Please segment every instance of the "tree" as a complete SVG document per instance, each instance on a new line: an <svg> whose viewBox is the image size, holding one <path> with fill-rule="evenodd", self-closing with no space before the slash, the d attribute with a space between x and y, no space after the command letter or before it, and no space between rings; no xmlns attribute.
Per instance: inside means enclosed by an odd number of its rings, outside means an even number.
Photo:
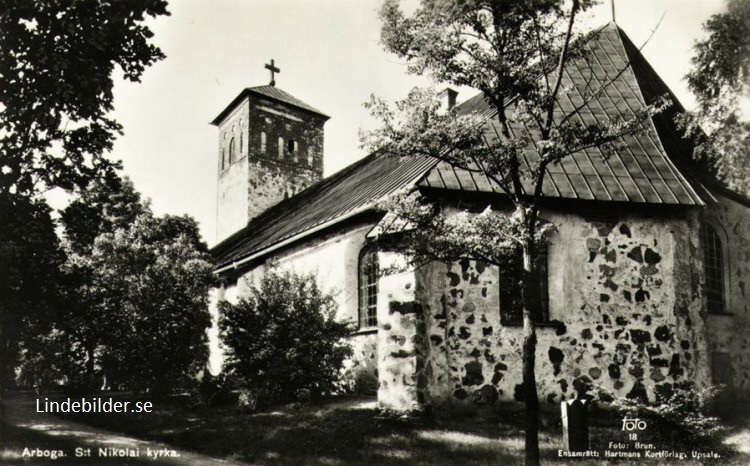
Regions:
<svg viewBox="0 0 750 466"><path fill-rule="evenodd" d="M127 80L138 81L146 67L165 56L149 40L153 34L143 23L146 16L167 15L165 0L113 1L90 0L70 1L42 0L3 0L0 4L0 74L2 81L0 88L0 194L13 193L29 196L49 188L58 187L68 190L85 187L89 181L112 175L117 164L104 157L122 127L107 114L112 110L113 74L117 65Z"/></svg>
<svg viewBox="0 0 750 466"><path fill-rule="evenodd" d="M89 255L72 254L68 269L86 277L79 289L80 307L71 310L66 330L73 339L80 338L80 346L86 349L87 370L99 370L115 385L163 394L176 387L205 366L208 355L206 330L211 325L208 310L208 291L213 282L212 265L205 245L201 242L196 222L188 217L167 216L159 218L147 211L137 217L131 225L98 236Z"/></svg>
<svg viewBox="0 0 750 466"><path fill-rule="evenodd" d="M520 264L518 285L523 309L523 397L526 417L525 460L527 465L539 464L538 431L538 400L535 373L536 335L534 325L540 314L538 263L540 242L549 225L539 218L543 185L548 167L584 149L596 147L611 151L613 141L642 130L642 123L665 105L659 102L632 113L629 118L589 123L580 118L579 111L611 83L587 84L582 102L565 114L557 102L568 90L563 84L565 65L574 60L586 61L585 48L577 46L584 40L574 29L577 15L593 2L580 0L570 2L518 0L511 1L469 0L460 2L427 0L410 16L405 16L395 0L387 0L381 11L382 28L381 39L386 49L407 61L409 72L430 75L435 81L474 88L483 93L494 121L477 114L462 114L442 108L432 92L417 89L393 108L375 97L367 105L382 124L380 129L365 134L365 142L370 148L399 156L428 155L488 178L504 195L505 202L490 202L485 208L469 213L464 206L440 204L424 197L417 191L387 203L390 213L401 220L392 222L391 232L401 234L402 247L414 262L469 257L494 265ZM485 138L489 125L498 133L497 137Z"/></svg>
<svg viewBox="0 0 750 466"><path fill-rule="evenodd" d="M320 290L313 276L301 276L290 273L273 273L265 274L259 286L252 286L248 297L235 305L223 300L219 305L222 340L228 349L226 367L229 373L254 390L262 391L268 397L285 401L294 399L300 390L307 390L315 398L329 394L334 391L345 358L351 354L351 348L341 340L350 335L351 329L349 325L335 320L336 303L333 298Z"/></svg>
<svg viewBox="0 0 750 466"><path fill-rule="evenodd" d="M60 268L65 260L65 255L57 237L54 223L50 215L50 209L44 202L13 194L0 197L0 264L2 270L0 277L0 366L2 370L0 384L4 388L14 382L16 368L24 351L32 350L37 335L46 333L50 330L61 293L59 286L61 277Z"/></svg>
<svg viewBox="0 0 750 466"><path fill-rule="evenodd" d="M709 37L697 42L692 60L693 69L686 76L689 87L697 99L697 109L682 116L680 120L688 130L688 135L697 138L698 145L694 158L717 179L738 192L750 196L750 123L747 112L742 110L742 104L747 105L750 94L750 2L743 0L727 0L727 11L712 16L703 26Z"/></svg>
<svg viewBox="0 0 750 466"><path fill-rule="evenodd" d="M213 283L212 265L205 245L201 241L196 222L188 217L155 216L127 179L114 183L94 182L85 194L73 201L62 213L67 259L57 280L62 290L56 306L52 328L34 340L38 342L35 352L27 354L30 363L25 366L31 377L42 372L61 374L73 389L90 390L101 385L101 377L105 375L110 386L147 390L158 395L180 386L187 377L195 375L205 364L208 355L206 330L210 323L208 308L208 289Z"/></svg>
<svg viewBox="0 0 750 466"><path fill-rule="evenodd" d="M114 69L118 66L126 80L138 81L146 67L164 56L149 40L153 34L143 23L145 17L167 14L165 0L142 0L127 2L111 2L96 0L57 1L53 0L0 0L0 197L2 269L2 352L3 388L13 379L19 349L39 343L44 332L33 335L31 321L49 320L58 306L60 267L64 260L49 209L41 197L46 190L57 187L70 191L83 189L93 180L114 179L118 164L104 157L122 127L107 114L112 110Z"/></svg>

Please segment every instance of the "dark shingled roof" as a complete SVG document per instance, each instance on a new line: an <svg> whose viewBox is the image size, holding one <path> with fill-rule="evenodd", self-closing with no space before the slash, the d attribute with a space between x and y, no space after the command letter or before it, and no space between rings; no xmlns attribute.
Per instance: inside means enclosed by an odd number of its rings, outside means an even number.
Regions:
<svg viewBox="0 0 750 466"><path fill-rule="evenodd" d="M680 136L673 122L674 109L651 118L645 131L621 138L615 145L614 154L607 159L599 148L586 149L549 167L542 193L548 197L575 199L667 204L702 205L702 200L682 173L677 168L675 162L686 163L692 152L692 146ZM578 117L583 124L632 118L635 112L654 102L662 95L671 95L670 91L619 27L612 23L594 33L583 46L586 51L585 58L570 63L564 70L563 91L558 101L558 115L568 114L583 103L584 92L598 89L606 83L604 90L582 108ZM500 188L479 173L458 169L441 161L420 183L421 186L466 191L501 192ZM499 125L492 109L481 94L462 104L460 112L478 112L488 117L490 122L487 137L494 138L499 136ZM527 165L536 163L537 153L530 147L524 154ZM532 188L528 184L523 187L530 193Z"/></svg>
<svg viewBox="0 0 750 466"><path fill-rule="evenodd" d="M333 220L347 218L371 207L374 202L387 196L406 186L415 184L437 161L430 157L419 157L409 158L376 154L368 156L274 206L250 221L247 226L214 247L212 251L219 268L288 239L326 224Z"/></svg>
<svg viewBox="0 0 750 466"><path fill-rule="evenodd" d="M248 88L243 89L240 93L211 123L214 125L218 125L243 99L249 95L253 95L265 97L283 103L290 105L299 109L319 115L327 119L331 118L329 116L288 93L274 86L267 85Z"/></svg>
<svg viewBox="0 0 750 466"><path fill-rule="evenodd" d="M499 188L479 173L458 169L431 157L398 157L373 154L273 207L249 223L246 227L213 248L219 269L320 227L368 209L385 196L398 190L412 185L452 190L500 192ZM612 156L607 159L599 149L586 149L549 168L543 191L545 196L556 198L675 205L704 205L694 188L701 189L699 182L689 183L685 176L692 150L690 143L682 139L672 120L673 109L648 121L648 131L621 138ZM581 103L583 92L587 84L594 89L609 81L603 92L585 106L578 116L584 123L630 117L638 110L670 91L619 27L612 23L594 32L582 46L588 49L588 63L572 62L565 69L563 85L565 90L559 100L560 114L568 112ZM490 122L487 137L497 137L498 130L491 108L480 93L459 106L460 112L478 112L488 117ZM525 152L526 163L533 163L536 153L531 149Z"/></svg>

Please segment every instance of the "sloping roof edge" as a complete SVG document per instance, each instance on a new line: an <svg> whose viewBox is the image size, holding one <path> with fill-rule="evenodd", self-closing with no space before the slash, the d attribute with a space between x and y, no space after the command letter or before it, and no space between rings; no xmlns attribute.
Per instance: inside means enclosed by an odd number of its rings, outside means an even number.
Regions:
<svg viewBox="0 0 750 466"><path fill-rule="evenodd" d="M250 221L246 226L211 248L211 252L214 257L220 256L231 257L218 263L215 273L219 273L263 256L280 248L294 243L315 233L348 219L373 209L385 196L401 189L413 187L439 160L429 157L410 157L413 161L410 168L402 172L401 175L414 174L408 178L402 176L400 181L388 179L389 186L383 187L384 193L373 197L365 202L352 205L349 209L339 211L318 221L310 221L304 218L309 224L290 234L280 236L258 247L250 247L239 253L232 250L242 249L242 239L253 233L252 227L269 223L295 208L300 201L310 197L318 196L346 182L356 172L364 169L377 158L386 158L401 159L401 157L375 152L353 163L321 181L310 186L296 195L277 204Z"/></svg>
<svg viewBox="0 0 750 466"><path fill-rule="evenodd" d="M267 86L257 87L245 88L209 123L216 126L229 115L240 102L249 95L268 99L294 107L305 112L320 116L327 120L331 117L322 112L292 96L284 91L278 90L300 102L296 103L287 99L283 99L257 90Z"/></svg>

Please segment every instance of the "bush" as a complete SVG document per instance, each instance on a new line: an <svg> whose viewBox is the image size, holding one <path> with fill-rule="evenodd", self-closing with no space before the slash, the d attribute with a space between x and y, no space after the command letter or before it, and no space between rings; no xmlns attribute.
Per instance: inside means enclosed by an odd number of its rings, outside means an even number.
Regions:
<svg viewBox="0 0 750 466"><path fill-rule="evenodd" d="M313 400L334 392L344 359L352 353L349 345L342 340L351 332L350 324L334 321L336 305L332 297L321 292L312 276L301 276L289 273L271 272L264 277L259 286L251 288L249 296L235 305L225 302L219 304L221 333L227 350L226 369L244 385L256 393L265 393L275 401L293 401L301 391L308 390Z"/></svg>
<svg viewBox="0 0 750 466"><path fill-rule="evenodd" d="M694 382L683 382L674 384L670 393L660 397L656 401L652 402L634 399L615 398L612 403L614 407L633 417L645 418L651 421L649 425L654 424L662 433L669 440L675 443L682 443L700 448L721 449L721 437L727 431L721 424L719 418L713 415L710 408L720 391L718 387L698 388Z"/></svg>

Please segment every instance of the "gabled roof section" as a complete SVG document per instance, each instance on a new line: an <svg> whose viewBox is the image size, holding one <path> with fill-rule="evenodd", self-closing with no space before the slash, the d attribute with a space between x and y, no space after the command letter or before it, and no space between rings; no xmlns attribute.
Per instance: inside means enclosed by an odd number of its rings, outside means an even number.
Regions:
<svg viewBox="0 0 750 466"><path fill-rule="evenodd" d="M319 110L293 96L285 91L274 86L268 85L246 88L211 122L214 125L218 125L225 118L226 118L237 105L249 95L259 96L268 98L278 102L286 104L301 110L321 116L327 120L330 117Z"/></svg>
<svg viewBox="0 0 750 466"><path fill-rule="evenodd" d="M212 248L212 253L217 261L218 270L254 253L271 247L337 220L341 220L370 209L381 199L402 189L411 186L438 162L432 157L400 157L376 153L368 156L304 190L292 198L283 201L249 222L247 226Z"/></svg>
<svg viewBox="0 0 750 466"><path fill-rule="evenodd" d="M673 108L649 120L646 131L621 138L615 145L614 154L607 158L599 148L587 149L548 167L548 175L543 186L543 194L548 197L589 200L682 205L703 205L701 198L678 166L685 167L689 162L693 148L690 142L683 139L672 121L679 104L664 83L656 74L639 51L616 24L611 23L595 32L581 45L585 51L584 57L570 62L564 69L563 90L558 101L557 117L567 114L585 103L577 118L585 124L631 118L635 112L654 102L662 95L672 96ZM420 186L465 191L501 192L500 188L480 173L455 168L445 162L441 162L420 181ZM460 112L476 112L489 118L487 138L498 138L500 133L499 125L492 108L480 94L465 102L459 108ZM537 156L532 147L524 152L526 166L537 163ZM603 88L587 104L583 97ZM528 184L523 187L530 193L532 186ZM511 129L522 130L520 126Z"/></svg>
<svg viewBox="0 0 750 466"><path fill-rule="evenodd" d="M696 179L690 177L693 145L682 138L672 119L681 107L667 87L620 28L612 23L592 33L582 45L587 51L586 58L572 62L565 68L562 93L557 114L562 116L582 104L585 93L605 85L601 92L583 106L578 117L585 125L604 120L632 117L634 113L664 95L672 96L673 108L647 121L647 131L621 138L612 156L606 158L601 150L595 148L582 151L549 168L543 190L545 196L555 198L689 206L704 205L701 195L708 194ZM219 271L270 252L281 246L373 208L379 200L404 188L415 186L464 191L501 192L489 179L479 173L458 169L431 157L402 157L375 153L349 166L266 211L242 229L213 248ZM488 118L487 138L499 137L499 130L491 108L480 94L459 105L459 112L475 112ZM214 122L218 121L248 92L265 96L323 115L273 86L246 89ZM530 149L524 153L526 164L534 163L536 153Z"/></svg>

